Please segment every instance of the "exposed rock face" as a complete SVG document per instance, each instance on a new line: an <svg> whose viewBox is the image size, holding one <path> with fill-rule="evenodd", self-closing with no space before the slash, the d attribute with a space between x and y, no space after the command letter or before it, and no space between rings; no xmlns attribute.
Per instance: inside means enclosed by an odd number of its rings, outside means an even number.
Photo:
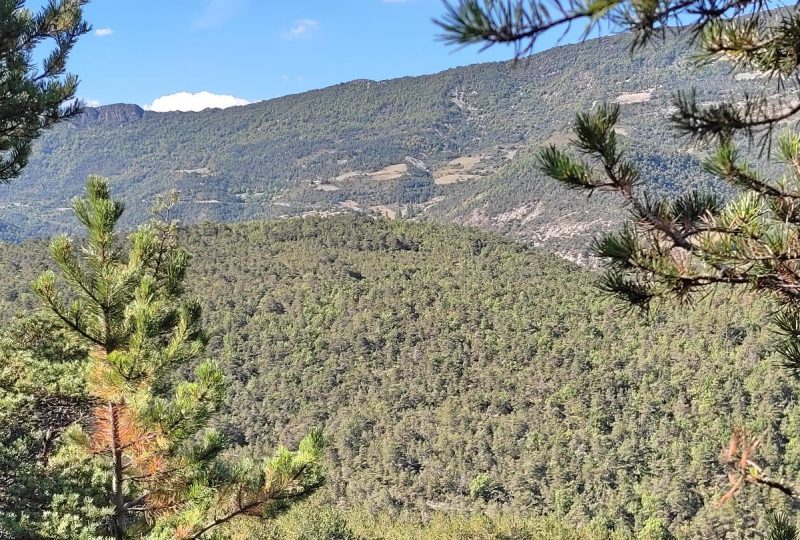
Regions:
<svg viewBox="0 0 800 540"><path fill-rule="evenodd" d="M102 123L115 126L119 126L140 120L144 115L145 111L137 105L131 104L114 104L91 108L87 108L84 113L71 121L78 127L83 128Z"/></svg>

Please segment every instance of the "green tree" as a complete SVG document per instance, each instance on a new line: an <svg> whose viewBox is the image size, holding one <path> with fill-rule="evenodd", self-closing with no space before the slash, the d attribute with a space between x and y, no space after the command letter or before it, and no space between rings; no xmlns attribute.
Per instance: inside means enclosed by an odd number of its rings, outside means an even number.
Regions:
<svg viewBox="0 0 800 540"><path fill-rule="evenodd" d="M770 529L769 540L795 540L798 536L798 532L797 528L789 519L785 514L771 513L768 520Z"/></svg>
<svg viewBox="0 0 800 540"><path fill-rule="evenodd" d="M45 272L33 285L57 324L89 351L84 367L87 415L66 429L56 457L48 465L68 486L55 498L43 535L138 537L197 539L239 516L273 516L314 491L324 480L319 462L323 441L317 430L304 439L295 453L281 447L274 458L263 462L225 457L226 439L207 424L226 396L226 383L215 361L201 359L208 339L202 327L200 304L185 297L183 284L189 255L176 245L176 223L156 220L130 234L124 243L114 229L123 211L123 204L111 198L106 180L91 176L87 185L87 197L73 201L73 208L87 235L79 248L66 236L53 239L50 251L60 273ZM90 504L76 505L74 495L90 499ZM171 202L166 200L159 209L168 215Z"/></svg>
<svg viewBox="0 0 800 540"><path fill-rule="evenodd" d="M19 515L39 512L48 498L47 478L35 474L39 464L48 460L51 452L54 433L62 429L78 405L75 382L68 368L75 360L75 349L66 345L57 357L49 356L54 350L48 344L53 328L31 321L27 328L15 327L10 330L11 338L0 339L0 466L0 533L9 530L21 535L25 526ZM75 99L78 83L77 76L66 74L68 56L79 38L91 29L83 19L83 10L86 0L52 0L35 13L27 9L23 0L0 1L0 145L0 184L18 176L27 163L33 141L49 126L82 113L82 104ZM35 347L23 353L18 344L28 338L36 340ZM43 50L45 41L55 44L46 55ZM40 66L33 59L45 54Z"/></svg>
<svg viewBox="0 0 800 540"><path fill-rule="evenodd" d="M52 324L40 318L20 319L5 328L0 343L0 536L24 537L32 519L39 519L57 487L51 475L45 473L59 435L70 424L85 410L81 368L86 351Z"/></svg>
<svg viewBox="0 0 800 540"><path fill-rule="evenodd" d="M645 2L581 0L546 2L535 0L462 0L448 5L445 17L439 23L449 41L457 43L514 43L517 56L532 51L539 37L583 21L586 33L599 26L634 32L634 48L672 29L669 24L684 24L697 41L699 62L726 59L736 68L770 75L761 95L744 95L722 103L701 105L690 88L676 94L672 120L679 131L701 142L713 143L714 149L704 163L705 170L733 188L737 194L727 200L708 192L690 191L673 199L658 198L643 188L643 172L620 145L615 127L619 118L619 107L604 105L593 112L577 114L573 143L577 156L551 145L539 153L541 171L569 187L588 191L605 190L618 193L629 206L632 216L621 231L603 235L594 243L593 252L607 264L601 287L631 304L645 309L661 299L676 299L684 303L723 286L750 288L779 304L774 323L782 338L777 348L791 374L800 377L800 134L787 130L778 136L775 150L772 146L774 126L800 113L800 107L793 95L800 80L800 11L795 7L770 12L769 3L737 0L710 2L703 0ZM792 489L767 477L751 459L761 441L735 430L727 462L733 485L726 498L748 483L774 488L791 495ZM746 160L741 145L758 137L759 148L786 165L784 174L774 179ZM773 518L770 525L774 538L796 538L794 527L779 527L785 520Z"/></svg>
<svg viewBox="0 0 800 540"><path fill-rule="evenodd" d="M0 152L3 156L0 166L0 182L6 182L18 175L27 163L32 143L44 130L56 123L80 114L83 109L82 102L75 100L78 83L77 76L65 73L68 56L79 38L91 29L83 19L83 7L89 0L51 0L37 12L26 9L24 0L1 0L0 6L0 79ZM45 55L39 66L33 60L44 53L42 44L51 40L55 46Z"/></svg>

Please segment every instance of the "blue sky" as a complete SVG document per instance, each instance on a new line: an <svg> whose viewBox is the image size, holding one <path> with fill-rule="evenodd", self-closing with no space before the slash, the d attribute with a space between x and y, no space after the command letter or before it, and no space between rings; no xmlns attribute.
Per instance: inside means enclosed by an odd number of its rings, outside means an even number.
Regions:
<svg viewBox="0 0 800 540"><path fill-rule="evenodd" d="M92 0L85 12L95 31L81 40L73 52L69 70L81 76L80 97L94 105L122 102L176 109L208 104L232 104L232 98L224 99L213 95L232 96L242 101L256 101L322 87L359 78L380 79L437 72L450 67L510 58L513 50L502 46L479 52L478 46L459 50L437 40L438 30L431 20L445 11L440 0ZM179 94L208 92L198 97ZM540 44L539 50L552 44L552 40ZM41 2L28 2L32 9ZM172 98L153 100L175 94Z"/></svg>

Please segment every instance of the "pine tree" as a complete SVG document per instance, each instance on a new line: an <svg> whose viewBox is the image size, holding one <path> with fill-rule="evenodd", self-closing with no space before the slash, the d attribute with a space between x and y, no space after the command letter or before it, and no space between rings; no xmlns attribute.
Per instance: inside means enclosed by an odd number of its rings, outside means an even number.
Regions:
<svg viewBox="0 0 800 540"><path fill-rule="evenodd" d="M0 535L30 536L24 516L39 515L52 494L50 478L41 474L43 465L49 460L55 433L61 430L79 408L79 392L69 371L74 359L72 346L65 346L55 358L47 355L54 349L47 345L23 351L19 343L35 336L53 336L53 329L40 321L30 321L10 329L11 339L0 338ZM24 0L2 0L0 4L0 145L0 184L19 175L27 163L33 141L47 128L82 112L82 103L75 99L78 83L77 76L66 74L66 65L70 53L79 38L91 29L83 19L83 10L86 0L52 0L37 12L26 9ZM41 65L36 65L34 59L42 56ZM55 44L46 55L44 49L51 44Z"/></svg>
<svg viewBox="0 0 800 540"><path fill-rule="evenodd" d="M4 158L0 162L0 184L18 176L27 163L33 140L52 125L81 113L83 104L75 99L78 83L78 77L66 73L66 65L70 53L79 38L91 29L83 19L82 9L88 0L51 0L36 13L26 9L24 0L0 0L0 98L0 152ZM44 54L43 43L54 44L38 67L33 60Z"/></svg>
<svg viewBox="0 0 800 540"><path fill-rule="evenodd" d="M738 195L726 201L712 193L693 191L668 200L646 192L641 171L620 145L615 130L620 108L607 105L576 117L573 146L578 156L553 146L540 150L539 161L542 171L568 187L586 191L603 190L618 193L630 209L631 217L621 231L603 235L593 244L593 252L607 265L601 287L631 305L646 309L662 299L676 299L684 304L721 286L747 288L774 301L779 307L773 321L782 338L776 347L791 375L800 377L800 134L792 131L781 132L773 149L773 130L778 123L794 118L800 111L795 95L800 86L800 12L796 6L770 13L770 3L746 0L672 0L648 2L581 0L546 2L538 0L462 0L447 5L446 15L439 23L451 43L514 44L517 56L528 54L543 35L585 22L586 35L597 27L633 31L633 49L680 26L697 42L700 63L726 58L736 68L770 75L761 94L739 96L734 100L705 106L698 104L690 88L677 94L672 121L679 131L699 142L715 145L703 168L733 188ZM793 496L792 488L768 478L748 456L760 443L735 430L729 467L732 484L730 496L747 483L774 488ZM743 157L741 144L755 142L769 156L785 164L785 174L778 178L770 178ZM785 516L770 517L771 538L797 538L797 532Z"/></svg>
<svg viewBox="0 0 800 540"><path fill-rule="evenodd" d="M79 248L68 236L54 238L50 251L60 273L45 272L33 286L56 322L89 350L84 370L87 396L91 406L86 419L68 428L52 467L93 502L79 510L67 493L56 501L46 533L67 531L71 537L98 535L118 538L199 538L240 516L271 517L314 491L323 481L319 460L324 440L317 430L304 439L295 453L281 447L274 458L263 463L227 458L225 437L207 425L225 398L226 384L218 364L202 358L208 339L202 327L200 303L185 297L183 285L189 258L177 245L177 224L168 220L170 201L162 201L160 209L166 220L156 220L130 234L123 242L115 229L125 207L111 197L106 180L94 176L88 181L86 197L73 202L74 212L87 233ZM88 524L86 514L79 517L80 526L69 525L90 507L97 522ZM183 378L188 368L194 368L191 377Z"/></svg>
<svg viewBox="0 0 800 540"><path fill-rule="evenodd" d="M85 411L86 406L80 369L87 351L75 343L51 323L39 317L23 317L4 329L4 334L0 339L0 538L37 538L31 531L31 522L38 522L58 488L57 482L47 470L58 436Z"/></svg>
<svg viewBox="0 0 800 540"><path fill-rule="evenodd" d="M794 540L798 538L798 531L796 526L792 523L787 515L779 513L771 513L768 517L769 535L767 540Z"/></svg>

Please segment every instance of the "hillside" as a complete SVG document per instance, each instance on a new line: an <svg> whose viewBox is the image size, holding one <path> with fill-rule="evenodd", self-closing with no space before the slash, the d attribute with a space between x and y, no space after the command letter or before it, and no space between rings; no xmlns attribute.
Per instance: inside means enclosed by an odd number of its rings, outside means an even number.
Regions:
<svg viewBox="0 0 800 540"><path fill-rule="evenodd" d="M790 478L800 476L800 429L795 421L799 389L764 353L771 337L762 324L767 307L756 303L744 310L719 293L713 310L703 303L687 314L656 313L646 325L637 314L623 315L593 287L594 274L501 237L463 228L350 216L229 225L205 224L187 229L183 240L194 255L189 283L204 302L207 320L214 333L213 354L224 363L232 384L228 409L219 421L232 439L258 452L281 442L293 444L311 425L324 425L331 438L328 498L341 507L410 518L445 512L513 513L518 516L548 515L572 524L631 535L665 525L683 538L749 538L769 496L771 509L785 504L779 495L748 488L733 503L718 510L713 503L728 488L717 457L735 424L768 435L757 459L772 476ZM36 306L27 283L47 264L43 242L4 247L0 254L3 319Z"/></svg>
<svg viewBox="0 0 800 540"><path fill-rule="evenodd" d="M574 113L604 101L619 102L624 112L620 132L644 166L652 183L664 192L674 192L693 182L705 182L697 168L697 153L684 141L676 141L665 120L675 90L695 86L702 101L712 101L763 83L758 77L736 81L722 63L696 69L689 59L688 39L674 36L631 57L628 36L620 35L552 49L518 63L490 63L454 69L433 75L377 82L362 80L236 108L190 113L154 113L132 105L113 105L88 110L84 117L49 132L37 143L35 155L21 179L0 187L0 238L13 241L50 234L69 227L65 201L80 192L88 174L106 175L129 204L128 223L139 222L156 194L175 188L183 192L182 218L187 222L248 220L347 211L376 212L390 216L411 215L512 233L574 256L585 248L590 229L607 227L621 219L618 204L601 196L575 205L575 197L536 173L531 151L545 143L566 141Z"/></svg>

